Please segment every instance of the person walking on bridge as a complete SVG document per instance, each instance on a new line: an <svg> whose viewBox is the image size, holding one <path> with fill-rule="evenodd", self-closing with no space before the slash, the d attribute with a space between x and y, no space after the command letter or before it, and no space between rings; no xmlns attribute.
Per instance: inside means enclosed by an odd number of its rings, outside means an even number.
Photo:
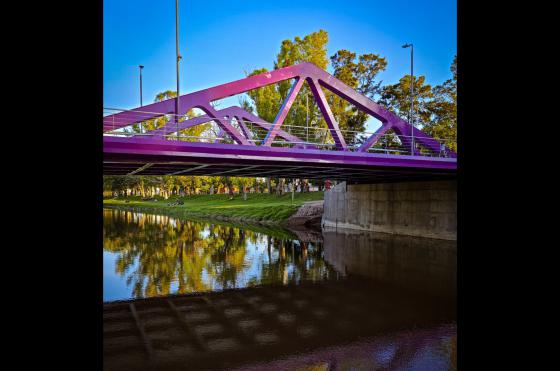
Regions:
<svg viewBox="0 0 560 371"><path fill-rule="evenodd" d="M447 157L446 147L444 143L442 143L444 142L440 143L440 157Z"/></svg>

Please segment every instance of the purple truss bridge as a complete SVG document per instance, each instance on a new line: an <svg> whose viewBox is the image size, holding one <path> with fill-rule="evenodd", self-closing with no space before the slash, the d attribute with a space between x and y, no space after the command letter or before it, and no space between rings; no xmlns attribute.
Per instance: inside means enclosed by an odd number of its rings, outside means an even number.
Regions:
<svg viewBox="0 0 560 371"><path fill-rule="evenodd" d="M175 98L128 110L115 111L103 117L104 175L212 175L245 176L345 180L355 183L373 183L389 181L449 179L455 177L457 168L456 155L443 141L432 138L388 110L311 63L302 63L253 76L180 96L180 112L175 113ZM272 123L236 106L217 110L211 103L218 100L287 80L294 80L291 89ZM381 122L381 127L371 134L341 130L333 114L323 88L330 91ZM321 128L298 125L282 125L304 83L306 82L328 127ZM156 119L166 122L156 130L132 132L126 128ZM209 123L213 129L197 136L186 136L184 130ZM203 115L190 118L185 116L188 111L195 108L204 111Z"/></svg>

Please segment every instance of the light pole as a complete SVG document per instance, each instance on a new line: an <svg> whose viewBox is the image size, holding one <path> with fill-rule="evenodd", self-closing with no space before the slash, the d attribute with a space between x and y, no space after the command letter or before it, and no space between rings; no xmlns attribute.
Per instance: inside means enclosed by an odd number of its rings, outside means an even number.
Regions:
<svg viewBox="0 0 560 371"><path fill-rule="evenodd" d="M144 67L143 65L139 65L139 73L140 91L140 104L141 108L143 105L142 94L142 70ZM140 131L142 135L144 132L142 123L140 123Z"/></svg>
<svg viewBox="0 0 560 371"><path fill-rule="evenodd" d="M411 89L410 97L411 101L410 114L409 123L411 126L411 155L414 155L414 112L413 107L414 97L413 64L413 44L408 44L403 45L402 48L411 48L411 65L410 82L411 86L410 91Z"/></svg>
<svg viewBox="0 0 560 371"><path fill-rule="evenodd" d="M175 108L175 116L177 132L177 140L179 137L179 100L180 94L179 81L179 63L182 57L179 52L179 29L178 0L175 1L176 5L176 76L177 92Z"/></svg>
<svg viewBox="0 0 560 371"><path fill-rule="evenodd" d="M306 145L309 141L309 120L308 103L308 95L307 91L305 91L306 103L306 143L307 141Z"/></svg>
<svg viewBox="0 0 560 371"><path fill-rule="evenodd" d="M139 65L139 73L140 91L140 106L143 106L142 93L142 70L144 67L143 65Z"/></svg>

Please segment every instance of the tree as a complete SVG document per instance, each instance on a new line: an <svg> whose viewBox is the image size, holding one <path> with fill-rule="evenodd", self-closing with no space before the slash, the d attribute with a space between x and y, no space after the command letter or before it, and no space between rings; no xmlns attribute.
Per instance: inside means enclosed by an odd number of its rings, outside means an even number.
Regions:
<svg viewBox="0 0 560 371"><path fill-rule="evenodd" d="M310 62L326 70L328 63L326 46L328 42L328 34L324 29L302 37L296 37L292 40L283 40L280 49L274 64L274 70L303 62ZM326 127L326 123L320 114L319 108L315 103L307 83L304 83L290 110L284 122L285 130L295 135L306 138L309 133L304 127L308 121L310 128ZM284 101L287 97L293 83L292 79L273 85L265 86L247 93L258 116L269 122L273 122ZM251 71L248 75L251 76L269 71L265 67ZM254 133L261 139L265 136L261 130ZM312 129L311 138L315 137L319 132Z"/></svg>
<svg viewBox="0 0 560 371"><path fill-rule="evenodd" d="M373 99L381 90L381 81L377 81L377 75L387 67L387 60L379 55L370 53L358 56L347 50L338 50L330 59L336 77L351 87ZM326 123L315 101L307 83L304 83L289 112L284 122L285 130L303 139L320 143L334 143L330 134ZM304 62L310 62L325 70L329 67L329 59L327 55L328 33L322 29L302 38L298 36L291 40L282 41L279 52L274 63L274 69L280 68ZM247 92L258 115L271 123L275 118L291 88L293 81L283 81L273 86L267 86ZM329 91L325 91L325 95L337 122L341 130L352 131L362 131L369 116L339 97ZM345 139L350 145L357 141L355 133L345 132ZM265 67L251 72L250 76L268 71Z"/></svg>
<svg viewBox="0 0 560 371"><path fill-rule="evenodd" d="M360 55L356 61L356 53L351 52L343 49L331 56L331 61L334 71L333 75L347 85L361 93L373 99L381 93L381 81L376 80L377 75L387 67L387 63L386 59L377 54L366 54ZM344 134L345 139L348 144L356 144L358 138L355 132L364 131L366 121L370 118L368 114L351 105L345 100L329 92L326 95L336 120L341 130L347 130Z"/></svg>
<svg viewBox="0 0 560 371"><path fill-rule="evenodd" d="M165 117L161 117L143 122L143 126L145 131L149 131L161 128L168 122L169 122L169 118ZM161 92L156 95L154 102L160 102L164 100L175 98L178 94L174 91L168 90L167 91Z"/></svg>
<svg viewBox="0 0 560 371"><path fill-rule="evenodd" d="M384 86L382 90L380 103L390 110L398 115L404 120L409 121L410 111L410 91L411 93L410 75L406 75L401 78L397 84ZM413 77L414 89L414 115L413 120L414 126L422 128L430 121L432 113L430 104L433 97L434 96L431 85L425 83L425 76Z"/></svg>
<svg viewBox="0 0 560 371"><path fill-rule="evenodd" d="M222 176L218 178L220 178L220 182L228 188L228 193L230 197L230 199L233 199L234 195L233 189L234 185L231 177L227 176Z"/></svg>
<svg viewBox="0 0 560 371"><path fill-rule="evenodd" d="M281 103L281 97L276 86L272 85L268 85L248 92L248 96L252 99L254 107L256 108L256 112L259 117L269 122L273 122L280 107ZM260 69L257 69L251 72L248 76L252 76L267 72L269 71L265 67Z"/></svg>
<svg viewBox="0 0 560 371"><path fill-rule="evenodd" d="M425 82L425 76L414 77L414 126L420 128L427 134L436 139L442 140L451 149L456 151L457 119L457 62L455 56L451 66L452 78L433 88ZM410 75L404 75L397 84L385 86L382 90L380 103L405 120L409 121L410 103Z"/></svg>
<svg viewBox="0 0 560 371"><path fill-rule="evenodd" d="M457 133L457 60L455 55L450 69L452 73L452 78L447 80L441 85L436 86L433 90L434 98L430 106L432 117L430 121L425 125L424 129L427 134L435 138L445 140L445 144L454 151L458 150L456 141Z"/></svg>

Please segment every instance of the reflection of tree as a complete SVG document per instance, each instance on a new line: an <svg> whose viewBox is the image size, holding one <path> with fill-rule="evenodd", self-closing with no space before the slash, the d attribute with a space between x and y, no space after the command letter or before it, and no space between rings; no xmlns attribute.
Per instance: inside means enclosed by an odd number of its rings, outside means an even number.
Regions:
<svg viewBox="0 0 560 371"><path fill-rule="evenodd" d="M303 279L323 279L333 276L334 271L326 265L322 257L322 248L294 241L268 237L269 246L269 259L263 255L258 268L258 275L247 282L240 282L253 263L251 255L247 253L247 246L262 246L266 243L264 235L249 230L215 224L209 224L175 219L167 216L143 214L117 210L104 210L104 250L118 254L115 265L115 272L126 279L127 284L132 287L132 297L148 297L176 293L180 294L218 289L232 288L247 284L252 285L263 283L281 282L285 283L299 281ZM177 288L172 290L172 284L176 284Z"/></svg>
<svg viewBox="0 0 560 371"><path fill-rule="evenodd" d="M323 257L323 253L322 244L315 244L294 240L287 240L268 237L267 242L267 248L268 256L267 260L261 261L261 269L262 273L261 282L266 283L274 283L281 282L285 284L290 283L295 283L307 280L318 281L336 278L337 274L325 261ZM277 252L276 260L273 257L272 250Z"/></svg>
<svg viewBox="0 0 560 371"><path fill-rule="evenodd" d="M203 226L196 223L179 221L163 216L134 214L129 212L113 211L108 211L104 219L104 249L119 254L116 262L115 271L122 276L127 276L127 284L133 284L133 297L139 297L170 294L172 281L178 282L178 293L207 290L211 288L202 279L202 273L207 259L203 248L195 246Z"/></svg>
<svg viewBox="0 0 560 371"><path fill-rule="evenodd" d="M237 287L237 279L240 274L249 267L249 262L245 260L246 250L246 237L247 233L254 234L237 228L214 225L207 240L214 253L210 257L210 264L208 267L208 273L215 278L220 288L228 288Z"/></svg>

